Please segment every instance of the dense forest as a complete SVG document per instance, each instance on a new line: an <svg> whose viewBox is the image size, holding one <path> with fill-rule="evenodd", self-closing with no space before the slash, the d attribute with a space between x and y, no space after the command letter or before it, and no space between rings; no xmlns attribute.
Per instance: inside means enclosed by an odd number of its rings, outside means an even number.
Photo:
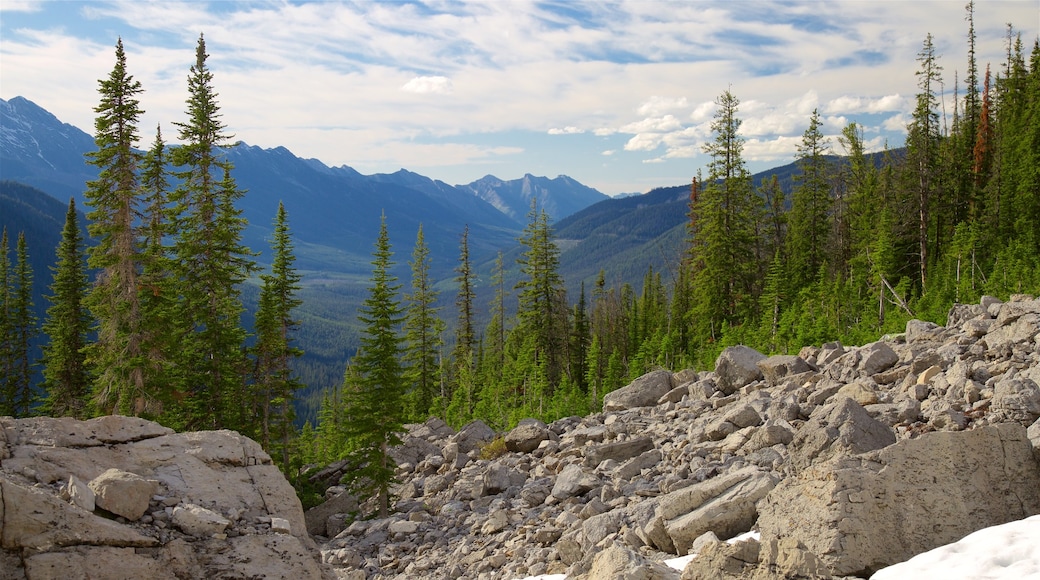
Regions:
<svg viewBox="0 0 1040 580"><path fill-rule="evenodd" d="M928 34L917 56L917 94L904 148L868 154L860 125L849 123L834 143L824 136L818 111L805 120L790 196L775 177L754 184L744 162L739 98L728 89L717 98L711 140L702 146L711 161L690 183L685 248L668 278L649 268L638 293L631 284L610 285L611 272L601 271L595 283L569 295L559 272L560 249L546 211L533 202L513 265L500 254L489 282L478 281L469 258L469 231L460 232L459 260L450 284L432 279L421 226L410 253L411 279L400 283L391 273L395 253L384 220L373 250L373 272L359 313L361 348L325 392L316 424L294 427L294 395L300 387L296 334L306 322L294 317L301 300L288 216L282 207L274 218L272 270L262 274L256 312L244 312L244 282L258 273L251 250L243 246L233 167L218 154L227 144L202 36L189 77L186 120L176 123L183 146L165 147L160 132L146 153L137 151L140 86L128 72L121 42L116 47L116 67L99 85L93 164L100 176L87 185L89 245L85 243L71 202L42 324L31 303L32 267L26 262L24 235L0 240L1 415L65 415L83 418L110 413L139 415L179 429L234 428L258 440L294 481L304 465L320 465L347 458L356 464L349 484L378 498L384 512L394 469L386 454L405 424L438 415L457 428L477 418L502 432L528 416L548 421L598 411L604 394L655 368L710 368L723 347L743 343L770 354L830 341L861 344L903 329L910 318L943 322L951 303L976 301L982 296L1040 292L1040 41L1027 53L1020 36L1008 25L1005 62L978 68L970 3L966 75L954 82L952 118L940 113L944 70ZM33 360L30 344L41 330L47 341L41 361ZM439 295L446 287L454 294L453 309ZM491 313L487 324L477 324L476 309ZM42 384L33 384L35 367L42 369Z"/></svg>

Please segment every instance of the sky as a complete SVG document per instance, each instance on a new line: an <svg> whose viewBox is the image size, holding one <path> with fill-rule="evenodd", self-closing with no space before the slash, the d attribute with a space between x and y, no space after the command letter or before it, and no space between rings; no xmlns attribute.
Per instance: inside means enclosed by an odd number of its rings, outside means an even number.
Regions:
<svg viewBox="0 0 1040 580"><path fill-rule="evenodd" d="M372 174L406 169L452 184L468 183L490 174L506 180L529 174L551 177L564 174L612 196L686 183L708 164L701 147L709 140L716 99L727 89L738 99L745 161L752 172L792 162L813 110L818 110L832 152L843 153L836 136L850 121L860 125L870 150L901 146L917 90L917 57L929 32L943 70L945 115L952 117L955 85L963 96L968 47L965 0L716 1L420 0L338 2L264 1L152 1L0 0L0 98L24 97L92 135L98 83L113 70L116 40L123 39L129 73L142 84L141 147L151 145L157 125L168 143L177 143L175 122L185 121L188 76L199 37L203 33L223 121L235 139L263 148L286 147L296 155ZM999 72L1005 59L1007 23L1020 33L1028 53L1040 32L1040 0L977 1L975 8L976 50L980 79L988 62Z"/></svg>

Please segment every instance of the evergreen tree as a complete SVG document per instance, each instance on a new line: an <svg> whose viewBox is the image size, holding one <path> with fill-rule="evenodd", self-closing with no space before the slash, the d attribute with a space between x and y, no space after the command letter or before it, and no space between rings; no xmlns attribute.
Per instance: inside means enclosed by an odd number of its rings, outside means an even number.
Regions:
<svg viewBox="0 0 1040 580"><path fill-rule="evenodd" d="M34 342L38 332L37 319L34 313L32 294L33 273L30 264L24 232L20 232L16 246L16 260L13 272L14 285L9 308L12 336L12 374L7 391L3 393L5 401L0 406L11 410L10 415L17 417L28 417L36 400L36 395L32 381L34 361L33 352L35 348Z"/></svg>
<svg viewBox="0 0 1040 580"><path fill-rule="evenodd" d="M932 35L928 33L917 59L921 66L917 74L919 91L911 123L907 126L907 165L909 186L916 200L918 227L917 235L919 280L922 290L926 287L929 258L929 228L936 215L932 210L937 203L936 194L939 185L937 173L940 135L937 94L941 78L942 67L937 62Z"/></svg>
<svg viewBox="0 0 1040 580"><path fill-rule="evenodd" d="M406 375L410 391L411 417L417 421L425 420L432 409L439 380L439 369L438 358L443 341L444 322L437 315L439 309L434 306L439 293L433 289L433 282L430 277L430 253L424 239L423 229L420 223L410 265L412 273L411 292L405 295L406 304L405 337L406 346L404 360L407 367Z"/></svg>
<svg viewBox="0 0 1040 580"><path fill-rule="evenodd" d="M753 298L754 278L758 266L755 262L755 216L757 203L742 156L744 140L737 134L742 121L737 116L739 100L727 90L715 101L718 107L711 126L716 138L702 148L710 157L706 184L700 193L695 211L698 217L692 265L695 270L693 285L696 291L693 319L700 326L698 334L708 340L718 340L723 325L736 323L753 308L750 302Z"/></svg>
<svg viewBox="0 0 1040 580"><path fill-rule="evenodd" d="M15 340L14 322L11 315L11 307L13 299L13 290L11 280L11 269L7 228L4 227L0 236L0 416L13 415L13 410L10 399L7 394L14 391L15 373L14 338Z"/></svg>
<svg viewBox="0 0 1040 580"><path fill-rule="evenodd" d="M87 183L86 200L91 207L89 233L98 243L89 249L88 265L100 273L88 299L88 304L98 324L96 341L91 347L88 361L95 375L95 404L101 413L139 414L155 410L155 399L146 389L144 368L147 363L142 347L142 319L139 301L140 248L136 229L139 216L138 171L142 156L135 149L138 141L137 122L142 112L137 96L144 89L127 71L121 38L116 44L116 64L107 79L99 81L100 104L95 108L95 142L97 150L88 154L89 163L98 169L98 179Z"/></svg>
<svg viewBox="0 0 1040 580"><path fill-rule="evenodd" d="M359 320L364 326L360 341L361 347L352 364L356 374L356 384L344 389L344 407L348 416L344 424L344 431L353 448L348 457L353 468L347 474L345 484L360 497L375 497L380 518L388 517L389 493L396 467L389 453L390 448L400 444L405 417L403 370L400 361L403 341L397 331L403 319L403 310L397 296L400 286L390 271L392 252L384 214L374 252L372 285L358 315Z"/></svg>
<svg viewBox="0 0 1040 580"><path fill-rule="evenodd" d="M790 228L787 243L788 274L792 277L793 289L799 289L811 282L825 261L830 229L829 214L831 205L829 175L829 164L826 157L828 144L821 131L822 123L817 110L813 110L809 125L798 148L797 165L800 173L795 175L797 185L794 190L788 219Z"/></svg>
<svg viewBox="0 0 1040 580"><path fill-rule="evenodd" d="M172 221L168 199L169 189L167 170L168 156L161 132L161 128L157 127L155 141L144 157L141 167L140 196L144 205L141 225L142 265L139 280L140 293L139 300L142 322L142 351L145 355L144 382L163 409L177 404L171 397L174 383L172 365L180 346L176 339L176 320L179 290L175 276L176 268L171 255Z"/></svg>
<svg viewBox="0 0 1040 580"><path fill-rule="evenodd" d="M188 79L187 123L177 123L182 146L174 150L172 157L180 184L171 197L175 207L177 237L173 244L182 296L178 312L181 347L176 365L179 371L179 396L189 401L176 421L190 428L244 428L245 378L248 369L244 344L247 334L241 325L241 284L255 268L250 250L240 243L245 221L234 204L243 196L230 174L231 164L221 158L221 148L227 146L229 138L221 121L206 54L204 38L199 36L195 61Z"/></svg>
<svg viewBox="0 0 1040 580"><path fill-rule="evenodd" d="M454 271L458 274L455 279L458 289L455 303L458 310L458 320L455 332L455 344L452 357L457 366L461 360L470 358L468 353L474 353L476 342L476 336L474 324L474 309L475 291L473 287L473 274L469 256L468 237L469 228L466 224L461 238L459 264Z"/></svg>
<svg viewBox="0 0 1040 580"><path fill-rule="evenodd" d="M88 418L91 378L87 368L84 351L92 322L85 305L88 283L85 267L85 259L74 198L70 199L61 241L57 249L57 264L53 269L50 303L43 329L48 338L43 355L43 388L47 395L41 412L51 416L69 416L81 419Z"/></svg>
<svg viewBox="0 0 1040 580"><path fill-rule="evenodd" d="M544 362L549 385L555 385L562 373L567 359L567 345L566 304L562 278L559 274L559 249L556 245L547 214L544 209L538 210L536 200L532 200L528 223L518 241L525 247L523 254L516 259L520 267L521 276L516 285L518 291L518 332L533 337L534 359L536 363Z"/></svg>
<svg viewBox="0 0 1040 580"><path fill-rule="evenodd" d="M270 273L261 275L262 282L255 322L256 342L253 348L255 359L253 378L252 411L249 415L260 420L260 444L279 458L283 472L288 473L290 444L294 431L294 393L304 385L293 376L292 362L302 355L303 351L294 345L299 323L292 312L303 303L297 296L301 278L294 266L295 258L284 204L280 202L274 222L274 233L271 242L273 257Z"/></svg>

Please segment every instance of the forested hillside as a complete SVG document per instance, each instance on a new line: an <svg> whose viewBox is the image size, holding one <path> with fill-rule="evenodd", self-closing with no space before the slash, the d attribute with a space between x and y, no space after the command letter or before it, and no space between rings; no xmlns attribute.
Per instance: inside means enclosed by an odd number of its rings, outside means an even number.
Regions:
<svg viewBox="0 0 1040 580"><path fill-rule="evenodd" d="M702 146L710 161L684 189L653 192L671 203L648 204L637 196L592 209L554 226L545 208L533 197L515 254L499 255L487 274L474 267L469 249L480 242L467 227L459 232L458 260L449 279L436 278L421 224L411 239L399 239L388 229L385 216L364 226L373 243L369 283L346 300L342 286L303 281L295 254L292 214L280 205L271 215L270 268L261 269L241 238L250 225L236 205L243 194L223 149L227 144L202 36L189 79L186 119L177 124L182 147L167 149L160 133L144 153L135 148L141 86L132 78L119 42L114 72L100 84L93 164L98 176L87 189L90 248L80 239L77 213L68 211L44 327L50 344L43 359L42 407L25 370L31 361L24 339L36 333L36 322L25 314L23 249L3 249L3 384L0 414L65 413L83 417L112 413L143 415L179 429L235 428L263 443L291 477L300 465L349 458L366 478L353 482L386 498L385 478L394 474L386 454L404 423L436 415L458 427L478 417L500 431L529 416L547 420L599 410L604 394L655 368L707 368L725 346L742 343L773 354L836 340L853 345L902 328L912 318L942 322L951 303L1040 291L1040 41L1029 50L1009 26L1005 63L969 63L948 118L938 104L945 77L929 34L917 56L918 89L903 151L868 155L860 126L850 122L834 142L824 136L818 111L807 117L787 196L778 175L755 182L744 163L739 96L726 89L717 99L710 140ZM300 332L333 333L356 327L361 348L322 395L317 422L294 428L294 403L300 391ZM301 298L320 294L330 310L317 322L298 313ZM642 285L631 283L631 271L660 248L664 266L644 269ZM562 275L565 256L579 280L576 290ZM658 232L680 207L683 224ZM332 347L317 355L333 361L348 354ZM336 309L338 303L362 303L357 310Z"/></svg>

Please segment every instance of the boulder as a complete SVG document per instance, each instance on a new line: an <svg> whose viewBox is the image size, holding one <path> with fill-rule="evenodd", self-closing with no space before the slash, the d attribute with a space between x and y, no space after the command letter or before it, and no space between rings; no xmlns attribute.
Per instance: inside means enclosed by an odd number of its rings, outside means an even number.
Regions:
<svg viewBox="0 0 1040 580"><path fill-rule="evenodd" d="M673 388L671 371L659 370L645 374L626 386L611 392L603 396L603 412L609 412L656 405L661 398Z"/></svg>
<svg viewBox="0 0 1040 580"><path fill-rule="evenodd" d="M878 341L864 346L859 350L860 358L859 367L862 372L867 375L873 375L885 371L894 365L899 361L899 357L891 347L885 341Z"/></svg>
<svg viewBox="0 0 1040 580"><path fill-rule="evenodd" d="M659 498L654 515L644 527L644 533L661 551L685 555L696 539L707 531L712 531L720 538L727 539L749 530L755 522L757 515L755 504L777 483L778 477L753 467L749 467L712 478L700 483L674 491Z"/></svg>
<svg viewBox="0 0 1040 580"><path fill-rule="evenodd" d="M580 577L586 580L615 580L622 578L629 580L677 580L680 573L662 563L649 560L638 553L618 543L614 543L597 553L593 559L591 568L587 574Z"/></svg>
<svg viewBox="0 0 1040 580"><path fill-rule="evenodd" d="M139 519L148 509L151 497L158 492L158 482L154 480L149 480L132 473L113 468L107 470L90 482L88 486L94 493L96 506L132 521Z"/></svg>
<svg viewBox="0 0 1040 580"><path fill-rule="evenodd" d="M474 420L462 427L456 435L452 436L449 440L457 445L462 454L467 454L478 449L488 442L493 440L496 436L496 432L492 429L481 420Z"/></svg>
<svg viewBox="0 0 1040 580"><path fill-rule="evenodd" d="M512 452L529 453L537 449L542 442L550 438L548 427L544 422L534 419L524 419L505 436L505 445L507 450Z"/></svg>
<svg viewBox="0 0 1040 580"><path fill-rule="evenodd" d="M770 386L775 386L783 382L787 377L811 371L812 369L804 359L798 356L792 355L775 355L768 358L761 360L756 363L762 374L766 383Z"/></svg>
<svg viewBox="0 0 1040 580"><path fill-rule="evenodd" d="M292 486L257 443L232 431L178 433L154 423L133 417L107 416L82 422L68 418L0 419L0 431L7 457L0 465L0 568L43 579L70 569L85 571L61 577L105 578L110 569L119 577L191 578L206 577L299 577L332 579L332 570L320 564L316 547L308 535L300 502ZM181 531L186 512L192 512L190 497L204 504L216 522L197 537ZM122 517L114 520L89 512L89 501L78 499L82 485L75 482L91 482L86 488L95 494L96 507ZM289 535L273 533L272 528L291 531Z"/></svg>
<svg viewBox="0 0 1040 580"><path fill-rule="evenodd" d="M726 347L716 360L715 364L716 384L719 390L725 395L731 394L755 380L761 379L763 374L757 363L767 358L755 349L742 345Z"/></svg>
<svg viewBox="0 0 1040 580"><path fill-rule="evenodd" d="M1028 426L1040 417L1040 388L1033 380L1026 378L1013 377L1000 380L995 385L990 409L1003 420L1018 422Z"/></svg>
<svg viewBox="0 0 1040 580"><path fill-rule="evenodd" d="M556 480L551 492L552 497L561 500L574 496L582 495L602 485L601 481L593 474L586 471L578 465L574 464L570 464L561 471Z"/></svg>
<svg viewBox="0 0 1040 580"><path fill-rule="evenodd" d="M305 513L305 522L308 533L312 535L329 536L335 536L327 529L329 518L336 514L347 514L358 511L359 505L356 497L348 493L344 492L333 495L322 503L309 509Z"/></svg>
<svg viewBox="0 0 1040 580"><path fill-rule="evenodd" d="M817 464L778 484L759 506L759 526L763 543L775 539L790 538L799 542L827 567L827 575L868 577L876 570L958 539L975 530L1040 513L1040 466L1035 458L1024 427L1016 423L1004 423L961 432L936 432L900 442L877 451Z"/></svg>
<svg viewBox="0 0 1040 580"><path fill-rule="evenodd" d="M789 447L791 455L788 464L796 471L807 467L814 462L820 461L839 455L851 455L882 448L895 443L895 433L890 427L874 419L864 408L851 398L843 397L832 403L818 408L813 412L809 419L797 432Z"/></svg>
<svg viewBox="0 0 1040 580"><path fill-rule="evenodd" d="M759 560L760 547L759 542L753 539L731 543L717 542L709 543L699 552L698 556L690 561L683 570L680 580L734 580L747 577L747 573L754 569Z"/></svg>
<svg viewBox="0 0 1040 580"><path fill-rule="evenodd" d="M620 462L630 459L654 448L654 441L648 437L639 437L632 439L586 446L584 450L585 461L588 466L595 467L608 459Z"/></svg>
<svg viewBox="0 0 1040 580"><path fill-rule="evenodd" d="M199 537L209 537L223 532L232 523L227 519L213 511L194 504L186 503L173 508L172 519L173 524L188 535Z"/></svg>

